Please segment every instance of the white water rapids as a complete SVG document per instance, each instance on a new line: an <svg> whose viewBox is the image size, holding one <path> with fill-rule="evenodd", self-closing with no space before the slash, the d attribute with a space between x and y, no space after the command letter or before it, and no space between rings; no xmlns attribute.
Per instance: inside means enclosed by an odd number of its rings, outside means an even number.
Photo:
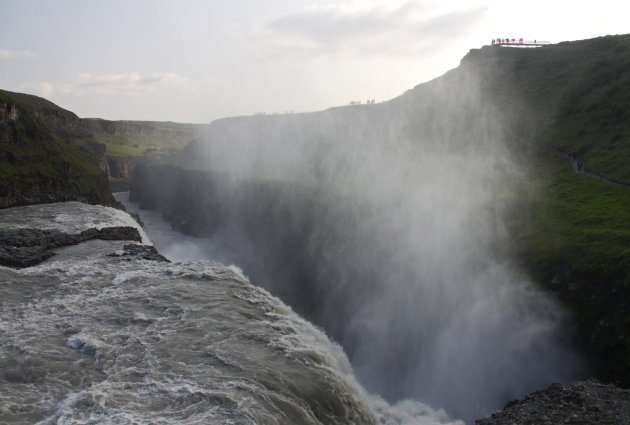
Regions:
<svg viewBox="0 0 630 425"><path fill-rule="evenodd" d="M121 250L125 242L95 240L56 250L56 256L34 267L18 270L0 266L0 422L19 424L258 424L452 424L444 413L410 400L391 406L378 397L368 394L356 381L344 350L268 292L249 283L238 269L207 261L186 261L171 263L108 256ZM53 228L72 233L91 227L131 225L129 215L113 209L73 203L66 203L0 210L1 227Z"/></svg>

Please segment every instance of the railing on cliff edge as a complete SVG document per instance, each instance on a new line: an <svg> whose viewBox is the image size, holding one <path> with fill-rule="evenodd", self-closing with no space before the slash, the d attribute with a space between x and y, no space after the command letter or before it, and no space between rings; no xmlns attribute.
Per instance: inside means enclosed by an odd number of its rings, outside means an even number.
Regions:
<svg viewBox="0 0 630 425"><path fill-rule="evenodd" d="M511 38L513 39L507 38L497 38L492 40L492 45L498 46L521 47L540 47L550 44L552 43L548 41L528 40L524 40L523 38L517 39Z"/></svg>

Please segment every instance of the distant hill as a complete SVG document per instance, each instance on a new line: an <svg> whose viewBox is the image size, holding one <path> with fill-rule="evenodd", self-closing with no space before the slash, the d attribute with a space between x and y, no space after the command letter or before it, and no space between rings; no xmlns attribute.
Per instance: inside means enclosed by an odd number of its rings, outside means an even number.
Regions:
<svg viewBox="0 0 630 425"><path fill-rule="evenodd" d="M104 169L107 173L113 191L126 191L133 175L133 171L138 161L151 160L169 160L172 156L198 137L206 126L197 124L185 124L170 122L129 121L111 121L100 119L82 119L83 129L88 132L92 141L102 144L106 147Z"/></svg>
<svg viewBox="0 0 630 425"><path fill-rule="evenodd" d="M69 200L79 200L92 203L113 204L110 185L115 189L125 190L136 163L141 159L169 157L197 137L201 125L160 122L111 121L99 119L83 119L43 98L31 95L0 90L0 207L16 205Z"/></svg>
<svg viewBox="0 0 630 425"><path fill-rule="evenodd" d="M94 140L107 146L107 157L134 157L151 155L158 156L169 156L180 150L197 137L198 133L206 126L197 124L185 124L170 122L131 121L112 121L88 118L82 120L84 129L91 134Z"/></svg>
<svg viewBox="0 0 630 425"><path fill-rule="evenodd" d="M0 90L0 208L17 205L73 200L110 205L115 203L111 193L105 172L98 167L99 159L105 154L105 146L92 142L82 126L81 120L73 113L63 109L44 99L34 96Z"/></svg>

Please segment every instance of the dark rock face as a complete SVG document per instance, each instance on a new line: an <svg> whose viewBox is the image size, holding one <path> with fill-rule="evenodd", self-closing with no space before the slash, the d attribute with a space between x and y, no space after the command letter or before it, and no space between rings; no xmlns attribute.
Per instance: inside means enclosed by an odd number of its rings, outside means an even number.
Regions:
<svg viewBox="0 0 630 425"><path fill-rule="evenodd" d="M325 243L312 235L316 233L331 235L339 233L337 226L346 226L347 233L354 233L355 237L339 243L359 243L354 239L359 239L358 231L349 230L353 225L344 217L336 217L339 213L325 205L313 194L300 192L286 186L261 182L252 182L240 185L238 190L226 196L224 189L226 176L202 171L186 170L168 165L140 165L136 169L130 190L130 201L139 203L142 209L159 209L175 231L197 236L210 236L231 229L236 216L239 224L239 232L247 236L239 243L257 252L255 256L239 255L238 264L261 285L292 306L300 315L320 325L327 320L329 308L347 312L348 321L351 314L350 300L359 304L362 297L358 294L343 293L344 288L334 289L340 293L336 300L346 308L324 301L324 294L334 280L320 270L316 259L325 256ZM363 278L366 289L379 275L377 269L366 272L352 271ZM332 329L332 322L325 328L338 340L343 340L343 326ZM328 227L317 221L323 216L328 217L327 223L335 223Z"/></svg>
<svg viewBox="0 0 630 425"><path fill-rule="evenodd" d="M137 258L145 260L163 262L171 262L163 256L157 251L155 247L146 245L127 244L123 246L124 252L121 254L115 253L109 255L112 257L118 257L124 260L129 261L134 258Z"/></svg>
<svg viewBox="0 0 630 425"><path fill-rule="evenodd" d="M142 241L138 230L132 227L107 227L101 229L91 228L76 234L70 234L55 230L27 229L0 229L0 265L18 268L22 268L35 265L54 255L51 249L74 244L94 239Z"/></svg>
<svg viewBox="0 0 630 425"><path fill-rule="evenodd" d="M576 319L578 329L577 342L584 352L588 354L590 362L595 369L597 378L624 388L630 388L630 365L629 350L630 330L627 313L630 309L630 289L625 281L625 276L583 275L575 272L567 265L558 264L553 268L553 273L549 279L549 286L566 305L571 306L572 310L580 312Z"/></svg>
<svg viewBox="0 0 630 425"><path fill-rule="evenodd" d="M532 393L522 400L510 401L501 412L493 414L490 418L476 420L476 425L584 425L588 424L611 425L630 424L630 391L592 381L578 381L568 384L554 384L543 390Z"/></svg>
<svg viewBox="0 0 630 425"><path fill-rule="evenodd" d="M87 128L92 131L96 128L101 131L114 135L135 138L143 137L152 138L158 137L167 138L187 137L189 132L183 129L165 128L157 128L148 124L137 122L107 121L109 120L84 120L83 125Z"/></svg>
<svg viewBox="0 0 630 425"><path fill-rule="evenodd" d="M110 186L113 192L121 192L129 190L130 183L133 177L134 170L139 160L139 157L106 157L102 169L107 172L108 178L110 182Z"/></svg>
<svg viewBox="0 0 630 425"><path fill-rule="evenodd" d="M107 160L107 170L110 178L123 179L130 180L133 176L133 171L139 158L133 157L124 157L120 158L108 157Z"/></svg>
<svg viewBox="0 0 630 425"><path fill-rule="evenodd" d="M109 191L105 178L98 183L103 183L103 193L91 193L86 196L78 194L70 188L65 188L55 187L55 183L43 182L39 185L33 185L29 187L19 187L15 184L8 188L0 188L0 208L6 208L23 205L31 205L71 201L75 201L92 204L101 204L109 206L121 207L108 192L104 199L100 195Z"/></svg>
<svg viewBox="0 0 630 425"><path fill-rule="evenodd" d="M23 268L35 265L49 258L55 254L51 251L39 246L17 247L4 245L0 245L0 265L17 268Z"/></svg>
<svg viewBox="0 0 630 425"><path fill-rule="evenodd" d="M85 135L86 133L83 128L81 119L76 114L58 107L55 105L51 104L46 108L40 108L35 110L35 116L47 127L53 131L63 134L70 135Z"/></svg>
<svg viewBox="0 0 630 425"><path fill-rule="evenodd" d="M209 178L204 181L203 177L206 173L197 173L192 171L186 172L174 166L156 164L152 165L144 164L138 164L135 169L130 188L130 201L139 203L141 209L147 209L162 208L171 204L177 192L189 195L196 195L193 188L197 185L209 185L213 183ZM193 213L192 205L198 201L191 196L178 196L179 200L187 202L183 209Z"/></svg>

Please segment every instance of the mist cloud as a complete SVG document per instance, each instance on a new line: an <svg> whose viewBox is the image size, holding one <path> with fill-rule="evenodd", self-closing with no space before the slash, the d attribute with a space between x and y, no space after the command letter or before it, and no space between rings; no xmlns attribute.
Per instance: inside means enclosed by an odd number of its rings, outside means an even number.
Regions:
<svg viewBox="0 0 630 425"><path fill-rule="evenodd" d="M503 220L511 209L510 201L524 170L506 137L512 124L496 118L500 112L483 91L477 68L456 71L429 85L420 86L389 102L332 109L318 113L236 118L215 121L197 149L189 153L194 169L211 169L213 177L201 201L214 245L220 248L209 256L240 265L255 283L265 286L323 328L346 349L358 376L367 389L394 401L411 397L444 408L456 417L472 420L502 406L507 401L557 380L572 378L579 363L566 346L563 310L533 285L508 256L511 243Z"/></svg>

